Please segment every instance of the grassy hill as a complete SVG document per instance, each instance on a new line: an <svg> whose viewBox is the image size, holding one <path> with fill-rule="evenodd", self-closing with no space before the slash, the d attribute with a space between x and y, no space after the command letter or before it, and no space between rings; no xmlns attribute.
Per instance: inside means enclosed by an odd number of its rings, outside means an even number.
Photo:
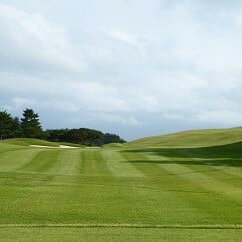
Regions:
<svg viewBox="0 0 242 242"><path fill-rule="evenodd" d="M39 239L46 241L135 241L199 240L208 241L235 240L242 237L242 155L241 128L222 130L189 131L170 135L147 138L127 144L120 145L112 144L99 149L54 149L30 147L29 144L48 145L37 140L16 139L0 141L0 241L35 241Z"/></svg>
<svg viewBox="0 0 242 242"><path fill-rule="evenodd" d="M126 144L127 146L148 147L198 147L213 146L234 143L242 141L242 127L235 127L237 128L223 129L218 129L196 130L186 131L170 134L158 136L154 136L141 139L130 142Z"/></svg>
<svg viewBox="0 0 242 242"><path fill-rule="evenodd" d="M22 146L39 145L43 146L58 147L59 147L59 144L56 143L43 140L36 139L30 138L11 138L13 139L8 139L0 141L0 145L2 143L6 144Z"/></svg>
<svg viewBox="0 0 242 242"><path fill-rule="evenodd" d="M5 144L21 146L26 146L37 145L41 146L56 147L56 148L61 146L60 145L75 147L80 147L78 148L85 147L84 145L70 143L64 142L51 142L43 140L30 138L11 138L13 139L8 139L0 141L0 144Z"/></svg>

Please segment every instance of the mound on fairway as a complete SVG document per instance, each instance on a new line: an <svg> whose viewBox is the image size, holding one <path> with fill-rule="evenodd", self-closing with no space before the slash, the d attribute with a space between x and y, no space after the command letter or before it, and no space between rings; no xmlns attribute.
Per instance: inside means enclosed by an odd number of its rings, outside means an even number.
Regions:
<svg viewBox="0 0 242 242"><path fill-rule="evenodd" d="M36 139L30 138L12 138L14 139L10 139L2 140L0 144L2 143L15 145L22 146L28 146L33 145L46 146L55 147L59 147L59 144L56 143L43 140Z"/></svg>
<svg viewBox="0 0 242 242"><path fill-rule="evenodd" d="M141 139L130 142L126 144L127 146L148 147L194 147L213 146L227 144L234 143L242 141L242 127L236 127L238 128L224 129L215 129L199 130L185 131L166 135L156 136Z"/></svg>

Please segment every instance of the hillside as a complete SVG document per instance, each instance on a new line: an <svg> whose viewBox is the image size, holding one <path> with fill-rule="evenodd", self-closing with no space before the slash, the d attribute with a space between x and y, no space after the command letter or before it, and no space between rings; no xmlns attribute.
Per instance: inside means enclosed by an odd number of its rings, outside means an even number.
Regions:
<svg viewBox="0 0 242 242"><path fill-rule="evenodd" d="M45 146L55 147L59 147L59 144L56 143L43 140L36 139L30 138L11 138L13 139L8 139L0 141L0 145L1 143L8 144L22 146L38 145Z"/></svg>
<svg viewBox="0 0 242 242"><path fill-rule="evenodd" d="M196 130L186 131L159 136L155 136L144 138L130 142L125 145L127 147L201 147L212 146L223 145L242 141L242 127L235 127L237 128L223 129L212 129Z"/></svg>

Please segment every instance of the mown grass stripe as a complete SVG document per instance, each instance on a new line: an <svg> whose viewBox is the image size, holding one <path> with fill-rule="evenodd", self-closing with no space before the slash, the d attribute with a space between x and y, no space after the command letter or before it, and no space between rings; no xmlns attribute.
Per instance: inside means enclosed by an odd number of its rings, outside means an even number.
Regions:
<svg viewBox="0 0 242 242"><path fill-rule="evenodd" d="M229 198L233 200L234 199L241 202L242 200L242 193L240 188L231 184L221 181L209 175L202 173L195 169L193 169L193 166L188 166L180 164L174 163L172 163L172 158L156 156L152 156L153 158L167 160L171 160L170 164L162 164L161 162L160 166L176 175L181 177L208 190L221 194L228 196Z"/></svg>
<svg viewBox="0 0 242 242"><path fill-rule="evenodd" d="M47 172L50 174L52 174L56 173L60 175L79 175L80 165L79 161L80 159L80 150L72 150L66 149L68 150L62 150L56 158L56 162L54 163L52 167L51 166Z"/></svg>
<svg viewBox="0 0 242 242"><path fill-rule="evenodd" d="M41 151L37 150L30 150L27 149L23 150L19 150L13 151L6 153L0 157L0 167L1 171L10 172L16 171L20 169L24 166L31 162L34 157Z"/></svg>
<svg viewBox="0 0 242 242"><path fill-rule="evenodd" d="M148 155L142 153L124 152L124 155L128 161L134 163L135 167L145 173L151 179L150 183L146 184L147 188L156 191L156 199L160 201L161 206L164 206L162 200L162 196L166 201L168 197L174 197L170 201L170 203L174 208L175 212L176 208L183 207L184 211L189 211L190 221L203 220L207 217L212 221L223 222L216 218L216 214L211 213L211 211L208 211L206 204L212 201L203 196L206 191L201 189L198 191L196 191L194 185L185 180L180 177L171 176L171 173L165 169L162 168L159 163L153 163L153 158ZM178 210L175 216L180 217L180 211ZM197 198L202 195L203 197L202 201ZM166 205L169 207L171 205Z"/></svg>
<svg viewBox="0 0 242 242"><path fill-rule="evenodd" d="M40 150L40 152L35 155L32 160L20 169L18 170L25 171L29 171L44 172L48 171L49 168L53 166L55 162L57 162L59 154L60 154L61 150Z"/></svg>
<svg viewBox="0 0 242 242"><path fill-rule="evenodd" d="M137 169L130 163L126 162L126 159L117 151L107 150L105 150L101 152L102 157L106 160L108 167L112 174L117 177L143 177L145 176L142 172Z"/></svg>
<svg viewBox="0 0 242 242"><path fill-rule="evenodd" d="M100 150L96 150L96 151L92 153L96 155L94 157L96 161L96 167L98 175L102 176L103 175L107 176L111 176L112 174L110 170L108 168L107 162L103 157Z"/></svg>
<svg viewBox="0 0 242 242"><path fill-rule="evenodd" d="M127 159L134 164L137 168L142 170L148 176L156 180L152 183L152 187L158 191L163 192L163 190L167 189L167 192L174 192L174 199L177 203L172 205L175 207L173 208L182 206L179 204L184 203L191 208L189 210L190 216L191 216L192 211L196 211L198 219L211 219L218 222L226 222L220 219L225 216L227 221L234 220L238 221L238 214L241 212L233 200L216 191L209 190L205 187L200 187L191 179L184 179L184 177L174 174L173 170L167 169L167 165L172 167L175 165L172 161L167 164L166 157L163 157L164 162L166 167L163 166L162 161L162 157L159 156L149 155L141 153L125 152L125 155L127 155ZM213 206L219 201L220 205L219 207ZM197 172L192 170L192 174ZM223 216L218 215L223 212ZM223 209L227 207L228 210ZM203 180L200 179L202 183Z"/></svg>
<svg viewBox="0 0 242 242"><path fill-rule="evenodd" d="M231 187L231 189L236 190L240 190L240 189L242 185L242 177L226 172L227 167L218 167L210 165L205 165L207 166L201 165L188 165L184 164L184 166L190 168L195 171L197 171L200 175L201 173L204 174L206 176L212 177L214 179L219 183L225 183L226 185Z"/></svg>
<svg viewBox="0 0 242 242"><path fill-rule="evenodd" d="M95 164L95 161L92 156L93 156L92 151L90 150L82 150L81 155L81 165L80 169L81 175L91 176L96 174Z"/></svg>
<svg viewBox="0 0 242 242"><path fill-rule="evenodd" d="M240 165L239 165L242 161L239 157L235 158L235 157L232 158L233 154L229 154L229 153L222 158L221 155L222 149L220 152L213 154L207 153L203 150L199 151L191 149L171 149L168 154L170 159L165 160L177 164L177 163L188 167L192 167L192 169L196 170L205 174L208 174L219 180L221 180L227 183L232 183L232 185L241 187L242 170ZM166 157L167 149L161 149L160 151L156 152L158 157L162 160L162 156ZM236 168L232 166L233 164L238 166ZM207 152L211 152L209 149ZM231 163L231 166L227 165ZM219 158L214 158L217 156Z"/></svg>
<svg viewBox="0 0 242 242"><path fill-rule="evenodd" d="M126 151L122 152L122 156L125 158L126 162L131 163L138 170L144 174L148 177L159 177L164 175L164 170L160 168L157 164L153 164L150 162L150 158L147 156L143 154L139 153L125 152Z"/></svg>

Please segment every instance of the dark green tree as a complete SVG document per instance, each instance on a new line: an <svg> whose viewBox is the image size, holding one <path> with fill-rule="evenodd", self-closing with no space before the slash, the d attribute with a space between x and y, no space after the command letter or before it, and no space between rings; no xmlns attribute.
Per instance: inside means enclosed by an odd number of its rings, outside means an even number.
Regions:
<svg viewBox="0 0 242 242"><path fill-rule="evenodd" d="M74 143L91 146L100 146L104 144L113 143L124 143L125 141L115 134L111 134L107 133L105 134L100 131L92 129L82 128L78 128L80 129L63 129L47 130L44 132L47 140L55 142L63 142Z"/></svg>
<svg viewBox="0 0 242 242"><path fill-rule="evenodd" d="M3 112L0 112L0 138L1 140L7 138L11 135L12 131L12 128L13 120L10 114L5 111L1 111Z"/></svg>
<svg viewBox="0 0 242 242"><path fill-rule="evenodd" d="M115 134L105 133L104 136L103 142L104 144L115 143L125 143L126 141L120 138L120 136Z"/></svg>
<svg viewBox="0 0 242 242"><path fill-rule="evenodd" d="M25 109L23 112L23 118L21 118L21 126L23 134L24 137L29 138L41 138L43 132L39 119L39 115L32 110L34 109Z"/></svg>
<svg viewBox="0 0 242 242"><path fill-rule="evenodd" d="M12 121L12 126L11 130L12 128L11 137L14 138L18 138L23 136L22 128L21 127L21 123L18 117L15 117Z"/></svg>

